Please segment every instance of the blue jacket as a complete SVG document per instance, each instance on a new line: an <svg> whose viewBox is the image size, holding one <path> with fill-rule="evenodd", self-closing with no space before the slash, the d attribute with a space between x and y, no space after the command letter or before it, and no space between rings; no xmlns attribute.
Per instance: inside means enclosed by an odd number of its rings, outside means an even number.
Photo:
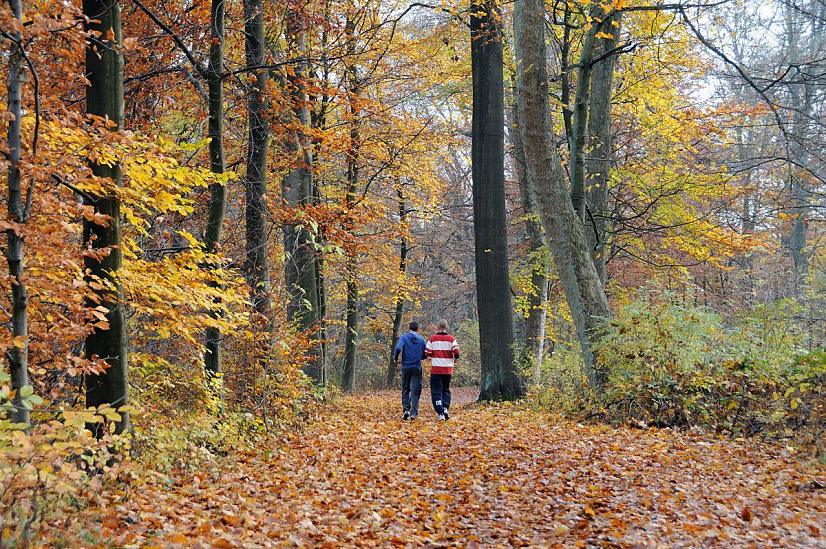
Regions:
<svg viewBox="0 0 826 549"><path fill-rule="evenodd" d="M397 361L400 354L402 358L402 369L421 367L421 361L425 358L426 342L422 336L415 332L411 331L400 337L393 354L394 362Z"/></svg>

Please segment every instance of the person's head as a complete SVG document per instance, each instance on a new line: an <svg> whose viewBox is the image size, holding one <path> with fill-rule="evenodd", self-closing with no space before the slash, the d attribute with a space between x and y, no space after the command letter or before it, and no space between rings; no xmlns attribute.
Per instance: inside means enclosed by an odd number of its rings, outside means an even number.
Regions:
<svg viewBox="0 0 826 549"><path fill-rule="evenodd" d="M438 321L437 326L437 331L442 332L447 332L448 330L448 324L446 320L442 319Z"/></svg>
<svg viewBox="0 0 826 549"><path fill-rule="evenodd" d="M419 328L419 326L418 322L414 321L411 321L409 324L409 330L414 332L418 332Z"/></svg>

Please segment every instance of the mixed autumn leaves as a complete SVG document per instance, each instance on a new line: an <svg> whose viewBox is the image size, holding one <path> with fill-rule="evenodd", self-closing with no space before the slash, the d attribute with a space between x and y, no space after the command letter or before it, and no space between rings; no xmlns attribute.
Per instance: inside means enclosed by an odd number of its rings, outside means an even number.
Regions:
<svg viewBox="0 0 826 549"><path fill-rule="evenodd" d="M219 547L380 545L606 547L655 546L822 546L826 541L826 479L807 467L793 449L696 433L681 433L666 429L633 429L571 423L519 404L477 405L472 390L461 390L452 420L438 423L430 410L416 422L400 422L396 394L356 395L337 400L301 432L291 434L279 444L234 457L215 469L164 476L131 486L128 493L111 493L103 506L88 511L78 521L88 538L120 546L182 546Z"/></svg>

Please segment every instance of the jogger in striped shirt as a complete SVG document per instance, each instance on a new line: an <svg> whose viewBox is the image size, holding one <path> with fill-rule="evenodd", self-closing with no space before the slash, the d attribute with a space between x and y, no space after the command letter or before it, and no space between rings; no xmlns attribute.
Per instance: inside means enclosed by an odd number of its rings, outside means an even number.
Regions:
<svg viewBox="0 0 826 549"><path fill-rule="evenodd" d="M437 332L431 336L427 343L425 352L427 357L431 359L431 374L430 381L431 395L434 408L440 420L449 419L449 407L451 402L450 383L456 360L459 356L459 347L454 337L448 333L448 326L446 320L442 319L437 323Z"/></svg>

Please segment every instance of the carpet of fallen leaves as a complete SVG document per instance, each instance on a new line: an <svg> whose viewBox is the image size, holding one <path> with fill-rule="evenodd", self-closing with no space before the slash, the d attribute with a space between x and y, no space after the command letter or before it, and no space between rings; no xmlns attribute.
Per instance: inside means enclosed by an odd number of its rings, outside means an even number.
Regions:
<svg viewBox="0 0 826 549"><path fill-rule="evenodd" d="M808 466L791 449L660 429L642 430L570 423L518 405L478 406L469 392L461 392L450 422L438 422L430 409L414 422L401 422L395 392L342 397L323 418L277 447L242 456L219 470L176 477L171 484L147 485L99 514L91 526L98 536L118 546L260 547L265 546L526 546L565 547L730 546L826 547L826 495L822 470Z"/></svg>

